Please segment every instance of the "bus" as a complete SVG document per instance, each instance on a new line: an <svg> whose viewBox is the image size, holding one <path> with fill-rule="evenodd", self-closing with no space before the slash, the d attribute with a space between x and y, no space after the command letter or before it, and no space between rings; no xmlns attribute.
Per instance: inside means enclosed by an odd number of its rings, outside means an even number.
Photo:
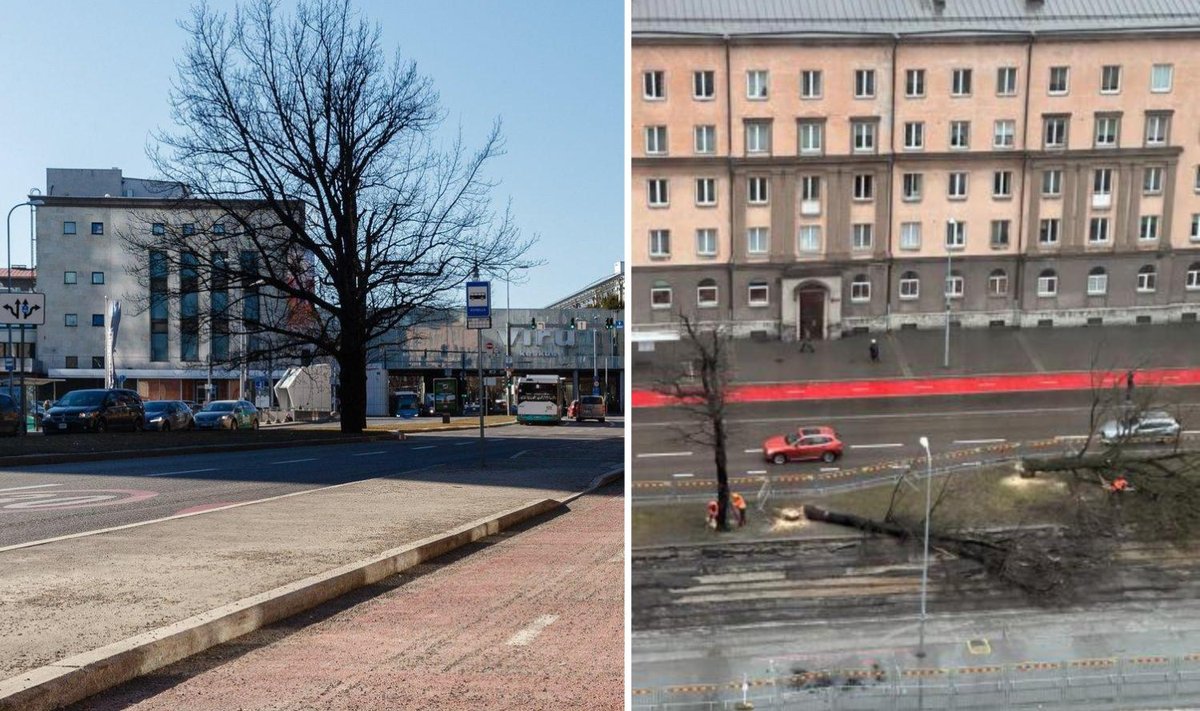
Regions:
<svg viewBox="0 0 1200 711"><path fill-rule="evenodd" d="M396 405L395 417L412 418L420 415L421 401L419 394L414 391L397 391L392 394Z"/></svg>
<svg viewBox="0 0 1200 711"><path fill-rule="evenodd" d="M529 375L518 379L516 396L517 402L517 419L520 424L542 423L559 424L563 416L564 386L563 378L556 375Z"/></svg>

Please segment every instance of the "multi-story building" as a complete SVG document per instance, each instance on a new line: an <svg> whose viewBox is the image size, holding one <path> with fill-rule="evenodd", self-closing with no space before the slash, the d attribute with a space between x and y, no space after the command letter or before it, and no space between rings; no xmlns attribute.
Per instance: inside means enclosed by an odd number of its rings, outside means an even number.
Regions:
<svg viewBox="0 0 1200 711"><path fill-rule="evenodd" d="M963 327L1195 321L1200 305L1200 5L1186 0L991 0L883 0L855 3L634 0L632 19L632 317L635 340L671 337L682 314L699 321L729 324L735 334L832 337L858 330L942 326L947 309Z"/></svg>

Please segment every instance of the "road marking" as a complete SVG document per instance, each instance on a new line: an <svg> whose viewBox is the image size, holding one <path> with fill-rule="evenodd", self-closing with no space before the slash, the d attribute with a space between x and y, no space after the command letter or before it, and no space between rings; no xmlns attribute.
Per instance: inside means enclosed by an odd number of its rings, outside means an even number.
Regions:
<svg viewBox="0 0 1200 711"><path fill-rule="evenodd" d="M0 492L4 492L31 489L61 486L61 484L44 484L42 485L35 485L12 487L0 489Z"/></svg>
<svg viewBox="0 0 1200 711"><path fill-rule="evenodd" d="M530 450L521 450L510 457L510 459L515 459L527 453Z"/></svg>
<svg viewBox="0 0 1200 711"><path fill-rule="evenodd" d="M275 462L271 464L278 465L283 465L287 464L307 462L312 461L316 461L316 458L306 458L302 459L287 460Z"/></svg>
<svg viewBox="0 0 1200 711"><path fill-rule="evenodd" d="M825 472L840 471L840 467L821 467L818 471Z"/></svg>
<svg viewBox="0 0 1200 711"><path fill-rule="evenodd" d="M677 473L672 475L672 477L677 478L689 478L694 477L694 473Z"/></svg>
<svg viewBox="0 0 1200 711"><path fill-rule="evenodd" d="M1053 439L1060 440L1074 440L1087 439L1087 436L1083 435L1055 435Z"/></svg>
<svg viewBox="0 0 1200 711"><path fill-rule="evenodd" d="M155 477L176 475L198 473L215 471L219 470L216 468L201 468L203 469L184 470L169 472L154 473L143 475L147 477Z"/></svg>
<svg viewBox="0 0 1200 711"><path fill-rule="evenodd" d="M758 453L762 451L761 448L754 448L752 449L746 449L745 448L744 453Z"/></svg>
<svg viewBox="0 0 1200 711"><path fill-rule="evenodd" d="M529 625L515 634L508 640L507 644L511 646L525 646L529 644L547 627L558 619L558 615L543 615L536 619Z"/></svg>
<svg viewBox="0 0 1200 711"><path fill-rule="evenodd" d="M1006 439L1000 438L995 438L991 439L984 439L962 440L955 440L953 444L978 444L1001 443L1006 442Z"/></svg>
<svg viewBox="0 0 1200 711"><path fill-rule="evenodd" d="M412 448L415 450L421 450L434 448L437 446L435 445L426 445L428 446L422 446Z"/></svg>
<svg viewBox="0 0 1200 711"><path fill-rule="evenodd" d="M387 453L384 451L374 451L376 452L357 453L350 455L353 456L359 457L362 456L370 456L382 454Z"/></svg>
<svg viewBox="0 0 1200 711"><path fill-rule="evenodd" d="M672 457L691 456L693 452L687 451L689 452L678 452L656 453L646 453L635 455L639 458L668 457Z"/></svg>
<svg viewBox="0 0 1200 711"><path fill-rule="evenodd" d="M897 448L905 446L903 443L884 443L880 444L849 445L851 449L867 449L890 448Z"/></svg>
<svg viewBox="0 0 1200 711"><path fill-rule="evenodd" d="M1185 430L1181 433L1183 434L1187 434L1191 435L1200 434L1200 430Z"/></svg>
<svg viewBox="0 0 1200 711"><path fill-rule="evenodd" d="M477 443L473 441L465 441L467 442L463 442L455 443L454 446L467 446Z"/></svg>
<svg viewBox="0 0 1200 711"><path fill-rule="evenodd" d="M763 475L767 474L767 470L750 470L746 471L747 475Z"/></svg>
<svg viewBox="0 0 1200 711"><path fill-rule="evenodd" d="M157 496L157 492L141 490L117 489L97 489L93 490L58 490L54 492L37 492L17 493L0 496L0 509L9 510L28 510L73 509L87 507L139 502Z"/></svg>

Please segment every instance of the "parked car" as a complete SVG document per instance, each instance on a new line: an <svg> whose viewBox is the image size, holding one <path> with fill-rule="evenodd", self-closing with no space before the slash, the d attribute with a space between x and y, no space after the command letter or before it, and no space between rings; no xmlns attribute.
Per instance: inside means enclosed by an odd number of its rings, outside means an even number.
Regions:
<svg viewBox="0 0 1200 711"><path fill-rule="evenodd" d="M192 411L183 401L164 400L144 401L145 411L145 429L150 430L162 431L179 430L188 430L194 428L194 419Z"/></svg>
<svg viewBox="0 0 1200 711"><path fill-rule="evenodd" d="M20 403L9 395L0 394L0 432L6 432L14 436L18 435L25 427L25 423L22 422L20 407Z"/></svg>
<svg viewBox="0 0 1200 711"><path fill-rule="evenodd" d="M195 429L229 430L246 429L257 430L259 426L259 415L254 405L248 401L221 400L210 402L202 409L194 414Z"/></svg>
<svg viewBox="0 0 1200 711"><path fill-rule="evenodd" d="M605 400L603 396L598 396L586 395L574 402L578 403L574 417L577 422L587 419L595 419L602 423L605 421L606 409Z"/></svg>
<svg viewBox="0 0 1200 711"><path fill-rule="evenodd" d="M142 430L145 419L144 405L139 395L134 391L122 389L88 389L69 392L56 402L42 419L42 428L46 434L89 431L102 432L112 429Z"/></svg>
<svg viewBox="0 0 1200 711"><path fill-rule="evenodd" d="M790 461L819 459L827 463L833 462L843 455L843 444L833 427L799 427L795 433L770 437L762 444L763 456L767 461L777 464L783 464Z"/></svg>
<svg viewBox="0 0 1200 711"><path fill-rule="evenodd" d="M1106 444L1147 441L1167 442L1174 439L1179 435L1181 427L1177 420L1167 412L1159 411L1151 411L1137 415L1130 419L1110 420L1100 428L1101 441Z"/></svg>

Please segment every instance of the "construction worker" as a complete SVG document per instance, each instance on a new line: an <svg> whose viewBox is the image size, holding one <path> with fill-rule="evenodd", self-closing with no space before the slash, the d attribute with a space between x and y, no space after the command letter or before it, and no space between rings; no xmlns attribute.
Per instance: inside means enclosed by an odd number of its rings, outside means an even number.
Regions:
<svg viewBox="0 0 1200 711"><path fill-rule="evenodd" d="M717 500L710 500L707 505L707 516L706 525L710 528L715 529L717 526L717 521L719 508Z"/></svg>
<svg viewBox="0 0 1200 711"><path fill-rule="evenodd" d="M737 512L738 526L741 527L745 525L746 521L746 502L740 493L735 492L731 494L731 502Z"/></svg>
<svg viewBox="0 0 1200 711"><path fill-rule="evenodd" d="M1110 486L1111 493L1120 494L1128 489L1128 482L1123 474L1119 474L1112 482Z"/></svg>

